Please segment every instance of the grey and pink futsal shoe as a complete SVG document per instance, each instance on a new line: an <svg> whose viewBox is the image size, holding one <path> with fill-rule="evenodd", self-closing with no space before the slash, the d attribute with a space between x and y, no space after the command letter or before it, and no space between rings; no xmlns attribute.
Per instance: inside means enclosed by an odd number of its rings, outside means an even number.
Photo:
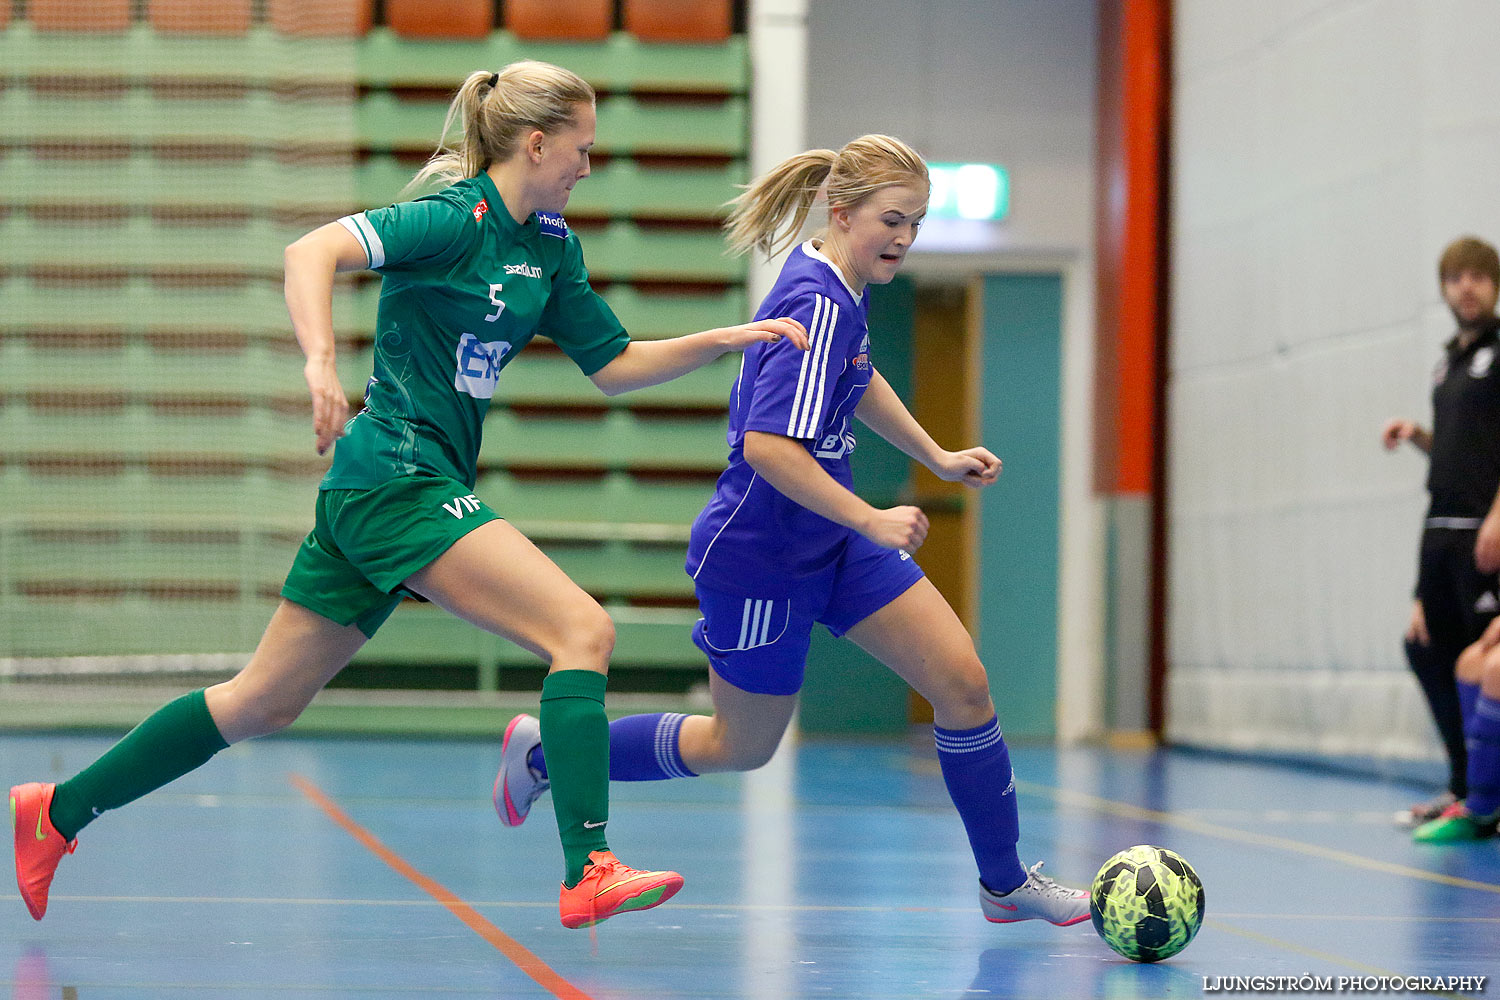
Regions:
<svg viewBox="0 0 1500 1000"><path fill-rule="evenodd" d="M493 792L493 803L501 822L508 826L519 826L524 822L531 806L550 786L550 782L529 766L528 761L531 750L541 744L539 719L528 714L521 714L513 717L506 730L502 745L501 761Z"/></svg>
<svg viewBox="0 0 1500 1000"><path fill-rule="evenodd" d="M991 922L1004 923L1033 919L1042 919L1058 926L1068 926L1090 919L1089 895L1086 890L1067 887L1040 873L1043 862L1039 862L1029 870L1028 878L1021 886L1003 895L992 892L981 881L980 886L980 901L985 918Z"/></svg>

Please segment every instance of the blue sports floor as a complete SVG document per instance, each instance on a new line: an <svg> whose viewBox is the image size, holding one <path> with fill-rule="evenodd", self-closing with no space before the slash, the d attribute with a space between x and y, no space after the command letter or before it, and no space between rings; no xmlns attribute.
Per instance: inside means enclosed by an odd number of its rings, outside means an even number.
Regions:
<svg viewBox="0 0 1500 1000"><path fill-rule="evenodd" d="M302 997L673 998L1114 998L1212 995L1230 977L1491 976L1500 975L1500 843L1418 848L1389 818L1419 794L1399 785L1186 754L1016 748L1024 858L1062 879L1085 884L1108 854L1140 842L1171 846L1195 865L1206 887L1208 920L1183 954L1156 966L1133 965L1108 951L1090 926L990 925L979 916L969 849L928 747L898 743L803 742L754 775L615 786L610 843L631 864L680 869L687 886L670 904L610 920L592 932L563 930L555 912L561 860L546 798L521 829L502 828L488 803L498 748L470 742L274 739L233 747L201 770L91 826L59 871L46 921L33 923L8 878L0 892L0 980L13 1000ZM66 777L111 743L96 736L0 736L2 782Z"/></svg>

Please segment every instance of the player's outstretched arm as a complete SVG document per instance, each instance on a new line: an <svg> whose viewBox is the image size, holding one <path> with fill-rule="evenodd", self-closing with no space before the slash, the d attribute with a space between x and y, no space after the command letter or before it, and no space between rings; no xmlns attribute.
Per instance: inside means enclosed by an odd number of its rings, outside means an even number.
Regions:
<svg viewBox="0 0 1500 1000"><path fill-rule="evenodd" d="M879 435L908 456L920 462L944 481L960 481L971 487L982 487L993 484L1001 471L1001 461L985 448L977 447L950 452L941 448L911 414L899 397L878 371L872 371L872 379L855 411L855 416Z"/></svg>
<svg viewBox="0 0 1500 1000"><path fill-rule="evenodd" d="M306 235L287 247L284 253L285 279L285 297L295 334L306 358L304 374L312 400L317 453L323 454L341 434L348 417L348 401L337 375L332 318L332 285L335 272L362 269L369 265L365 250L349 232L337 223L330 223Z"/></svg>
<svg viewBox="0 0 1500 1000"><path fill-rule="evenodd" d="M782 435L759 431L747 431L743 446L745 459L758 474L783 495L821 516L855 530L881 546L914 553L925 539L929 525L925 514L915 506L903 506L882 510L873 507L833 478L799 441Z"/></svg>
<svg viewBox="0 0 1500 1000"><path fill-rule="evenodd" d="M693 371L727 353L741 351L758 341L775 342L785 338L804 351L809 347L806 330L800 322L791 318L760 320L739 326L710 330L681 337L657 341L631 341L621 353L589 378L607 395L611 396L669 381Z"/></svg>

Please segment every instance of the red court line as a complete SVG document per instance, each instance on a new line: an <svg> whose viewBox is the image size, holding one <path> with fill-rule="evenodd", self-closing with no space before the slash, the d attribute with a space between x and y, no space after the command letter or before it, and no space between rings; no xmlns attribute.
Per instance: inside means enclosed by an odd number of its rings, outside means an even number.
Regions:
<svg viewBox="0 0 1500 1000"><path fill-rule="evenodd" d="M440 903L477 934L503 954L521 970L559 1000L593 1000L588 995L567 981L525 947L507 935L447 888L419 871L353 820L307 778L291 773L290 781L336 823L395 871L402 875Z"/></svg>

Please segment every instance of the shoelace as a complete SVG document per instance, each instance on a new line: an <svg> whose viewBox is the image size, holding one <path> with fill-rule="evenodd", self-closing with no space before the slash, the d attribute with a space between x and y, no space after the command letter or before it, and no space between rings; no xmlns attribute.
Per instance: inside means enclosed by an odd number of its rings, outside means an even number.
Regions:
<svg viewBox="0 0 1500 1000"><path fill-rule="evenodd" d="M1044 863L1039 861L1029 871L1028 884L1032 884L1035 891L1040 895L1058 898L1072 898L1075 894L1075 890L1067 888L1057 883L1049 877L1041 874L1040 870Z"/></svg>

